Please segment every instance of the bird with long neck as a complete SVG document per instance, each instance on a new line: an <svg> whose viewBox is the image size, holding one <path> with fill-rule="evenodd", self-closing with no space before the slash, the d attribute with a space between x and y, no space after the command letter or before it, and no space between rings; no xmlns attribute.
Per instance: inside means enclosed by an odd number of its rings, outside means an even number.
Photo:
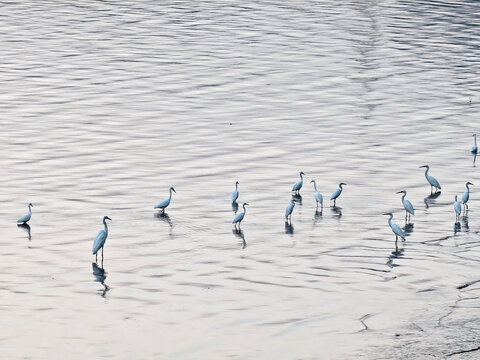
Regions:
<svg viewBox="0 0 480 360"><path fill-rule="evenodd" d="M172 191L176 193L175 189L172 187L170 187L169 192L169 198L161 202L154 207L154 209L158 209L157 208L162 210L162 214L163 213L165 212L165 208L168 207L171 201L172 197Z"/></svg>
<svg viewBox="0 0 480 360"><path fill-rule="evenodd" d="M317 208L318 210L318 205L320 202L322 210L323 208L323 198L322 194L318 191L315 179L311 180L311 183L313 183L314 189L314 194L316 202Z"/></svg>
<svg viewBox="0 0 480 360"><path fill-rule="evenodd" d="M335 190L332 194L330 198L330 200L334 200L334 208L336 205L336 200L341 194L343 190L343 185L347 185L348 184L342 182L340 183L339 184L339 188Z"/></svg>
<svg viewBox="0 0 480 360"><path fill-rule="evenodd" d="M243 206L243 212L236 215L233 220L232 223L236 229L240 229L240 227L241 223L245 216L246 212L246 206L250 205L247 203L243 203L242 208Z"/></svg>
<svg viewBox="0 0 480 360"><path fill-rule="evenodd" d="M405 220L407 221L407 217L410 218L410 215L414 215L414 210L413 206L410 201L405 199L407 192L404 190L398 192L396 194L401 193L403 194L401 200L403 205L406 212Z"/></svg>
<svg viewBox="0 0 480 360"><path fill-rule="evenodd" d="M25 224L31 219L32 213L31 207L33 207L33 205L34 204L30 203L28 205L29 212L17 220L17 223L21 223Z"/></svg>
<svg viewBox="0 0 480 360"><path fill-rule="evenodd" d="M305 175L305 172L304 174L302 170L300 173L300 180L293 185L292 190L293 191L295 191L295 195L299 195L299 192L303 185L303 175Z"/></svg>
<svg viewBox="0 0 480 360"><path fill-rule="evenodd" d="M431 185L431 193L433 193L433 187L437 188L436 189L436 193L440 188L441 190L441 187L438 181L432 176L428 174L429 169L429 165L422 165L424 166L420 166L420 168L426 168L425 173L425 177L430 185Z"/></svg>
<svg viewBox="0 0 480 360"><path fill-rule="evenodd" d="M474 144L471 150L472 153L476 154L478 150L476 139L477 138L477 134L475 134L477 133L473 134L474 138Z"/></svg>
<svg viewBox="0 0 480 360"><path fill-rule="evenodd" d="M462 204L464 205L465 209L465 211L468 211L468 205L467 203L469 199L469 191L470 193L469 185L475 185L472 183L467 181L466 186L467 191L463 193L462 198Z"/></svg>
<svg viewBox="0 0 480 360"><path fill-rule="evenodd" d="M455 195L454 209L456 214L456 222L458 222L460 218L461 212L461 204L457 199L457 195Z"/></svg>
<svg viewBox="0 0 480 360"><path fill-rule="evenodd" d="M388 224L390 226L392 231L396 236L396 240L397 242L399 236L400 237L404 240L405 240L405 234L398 224L392 223L393 214L391 213L384 213L384 215L389 215Z"/></svg>
<svg viewBox="0 0 480 360"><path fill-rule="evenodd" d="M238 187L239 183L237 180L235 184L235 189L232 193L232 203L235 203L239 196L239 194Z"/></svg>
<svg viewBox="0 0 480 360"><path fill-rule="evenodd" d="M290 217L290 222L291 224L291 219L293 210L295 206L295 200L292 199L290 203L291 204L288 204L286 208L285 213L286 222L288 222L288 221Z"/></svg>
<svg viewBox="0 0 480 360"><path fill-rule="evenodd" d="M99 231L97 235L94 240L92 251L92 254L96 255L96 262L97 260L98 252L101 248L102 250L102 260L103 258L103 250L106 240L108 236L108 227L106 221L107 220L111 220L108 216L104 216L103 219L104 229Z"/></svg>

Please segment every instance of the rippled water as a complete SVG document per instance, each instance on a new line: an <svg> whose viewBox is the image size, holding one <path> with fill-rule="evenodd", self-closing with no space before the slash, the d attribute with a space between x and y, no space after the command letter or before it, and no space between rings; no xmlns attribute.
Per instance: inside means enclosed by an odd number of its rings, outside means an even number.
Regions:
<svg viewBox="0 0 480 360"><path fill-rule="evenodd" d="M1 52L0 141L1 314L3 322L0 337L1 358L55 358L266 358L291 359L322 358L475 358L480 343L479 302L480 217L477 187L472 187L469 213L455 226L453 195L463 193L466 180L480 184L471 153L472 133L479 130L480 62L479 3L359 1L234 2L230 1L5 2L0 5ZM405 241L396 243L383 212L393 211L398 224L404 225L400 196L394 193L405 188L416 210ZM233 210L229 199L236 180L240 181L240 200L251 203L239 234L232 231ZM112 218L103 263L96 264L90 250L104 214ZM348 184L334 209L327 200L321 214L316 213L311 183L314 177L326 199L341 181ZM308 174L290 226L285 225L283 214L300 171ZM420 166L427 163L442 186L442 194L433 199ZM167 197L170 185L177 189L166 216L158 216L152 206ZM28 201L34 204L30 227L17 227L15 220L25 213Z"/></svg>

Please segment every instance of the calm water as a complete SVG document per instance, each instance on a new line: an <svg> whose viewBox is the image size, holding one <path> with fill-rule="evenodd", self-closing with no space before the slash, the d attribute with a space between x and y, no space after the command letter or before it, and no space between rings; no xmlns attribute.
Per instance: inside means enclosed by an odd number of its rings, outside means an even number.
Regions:
<svg viewBox="0 0 480 360"><path fill-rule="evenodd" d="M0 271L1 357L12 359L90 358L247 359L376 358L476 358L477 352L457 353L480 347L480 274L480 196L473 186L469 213L457 227L452 206L454 194L462 194L466 180L480 185L479 172L469 151L473 132L480 131L480 57L479 2L457 4L377 1L274 2L190 1L42 2L3 2L0 6L0 78L3 89L0 95L0 206L1 252ZM403 226L403 211L397 191L404 189L417 210L404 242L396 244L383 212L394 211L394 221ZM112 217L103 266L95 264L90 248L104 215ZM326 198L341 180L348 184L334 209L327 200L322 214L316 214L311 181L314 177ZM231 232L234 213L229 199L236 180L240 181L240 200L250 203L241 233ZM290 227L285 225L283 214L300 171L308 174ZM442 186L442 194L433 199L420 166L427 163ZM167 197L170 185L177 189L166 217L157 216L152 206ZM34 204L30 228L17 227L15 220L26 212L28 201Z"/></svg>

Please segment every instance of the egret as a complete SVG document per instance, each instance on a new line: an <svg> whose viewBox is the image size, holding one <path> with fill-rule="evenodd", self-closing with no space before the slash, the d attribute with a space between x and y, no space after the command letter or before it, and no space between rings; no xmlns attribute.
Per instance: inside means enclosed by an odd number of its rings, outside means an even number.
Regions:
<svg viewBox="0 0 480 360"><path fill-rule="evenodd" d="M431 186L431 192L433 192L433 187L437 188L436 189L436 193L440 188L441 190L441 187L438 181L432 176L428 175L429 167L429 165L424 165L419 167L421 168L425 167L426 168L425 172L425 176L427 180Z"/></svg>
<svg viewBox="0 0 480 360"><path fill-rule="evenodd" d="M461 214L461 203L457 201L457 195L455 195L454 209L456 213L456 221L457 223L459 219Z"/></svg>
<svg viewBox="0 0 480 360"><path fill-rule="evenodd" d="M475 134L477 133L473 134L474 138L474 144L471 150L472 153L476 154L478 150L476 139L477 134Z"/></svg>
<svg viewBox="0 0 480 360"><path fill-rule="evenodd" d="M293 210L295 206L295 200L292 199L290 203L291 204L288 204L286 208L285 213L286 222L288 222L288 218L290 217L290 221L291 223L291 218Z"/></svg>
<svg viewBox="0 0 480 360"><path fill-rule="evenodd" d="M468 205L467 203L469 199L469 191L470 193L469 185L475 185L472 183L467 181L466 186L467 191L463 193L462 198L462 203L465 207L465 210L468 210Z"/></svg>
<svg viewBox="0 0 480 360"><path fill-rule="evenodd" d="M321 193L317 190L316 182L315 180L311 180L311 184L313 182L315 194L315 198L317 206L318 209L319 202L321 205L322 210L323 208L323 197Z"/></svg>
<svg viewBox="0 0 480 360"><path fill-rule="evenodd" d="M236 202L236 199L237 201L239 195L238 186L239 182L237 180L235 184L235 189L232 193L232 203Z"/></svg>
<svg viewBox="0 0 480 360"><path fill-rule="evenodd" d="M341 194L343 190L342 184L343 185L348 185L342 182L340 183L339 184L339 188L335 190L332 194L330 198L330 200L334 200L334 206L336 206L336 200Z"/></svg>
<svg viewBox="0 0 480 360"><path fill-rule="evenodd" d="M31 207L33 207L33 205L34 204L30 203L28 205L29 212L17 220L17 223L21 223L26 224L31 218L32 212Z"/></svg>
<svg viewBox="0 0 480 360"><path fill-rule="evenodd" d="M409 200L405 200L405 197L407 193L405 190L403 190L396 193L402 193L403 195L401 199L402 202L405 210L406 211L406 215L405 220L407 220L407 215L409 219L410 218L410 214L413 215L414 215L414 210L413 206Z"/></svg>
<svg viewBox="0 0 480 360"><path fill-rule="evenodd" d="M243 212L236 215L231 223L234 224L235 228L237 228L237 223L238 225L238 229L240 229L240 225L242 221L244 218L246 211L246 206L250 204L247 203L243 203Z"/></svg>
<svg viewBox="0 0 480 360"><path fill-rule="evenodd" d="M306 174L302 172L300 172L300 180L293 185L292 190L293 192L294 190L296 194L299 195L299 192L302 187L303 183L303 175L305 175Z"/></svg>
<svg viewBox="0 0 480 360"><path fill-rule="evenodd" d="M165 212L165 208L169 206L172 196L172 191L176 193L175 189L172 187L170 187L169 191L170 193L169 198L161 202L154 207L154 209L158 209L157 208L162 210L162 212Z"/></svg>
<svg viewBox="0 0 480 360"><path fill-rule="evenodd" d="M100 230L94 240L92 251L92 254L96 255L96 262L97 260L97 254L100 249L102 249L102 260L103 258L103 248L105 244L108 234L108 229L106 221L107 219L111 221L112 221L108 216L104 216L103 218L104 230Z"/></svg>
<svg viewBox="0 0 480 360"><path fill-rule="evenodd" d="M404 240L405 240L405 234L402 230L397 224L393 223L392 222L393 214L391 213L385 213L382 215L389 215L389 218L388 223L392 230L392 231L396 236L396 240L397 242L399 236L400 237Z"/></svg>

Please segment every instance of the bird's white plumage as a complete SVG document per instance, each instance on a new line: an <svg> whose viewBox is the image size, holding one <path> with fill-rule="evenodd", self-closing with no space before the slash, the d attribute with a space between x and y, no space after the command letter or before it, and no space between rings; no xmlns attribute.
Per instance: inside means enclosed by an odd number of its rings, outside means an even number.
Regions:
<svg viewBox="0 0 480 360"><path fill-rule="evenodd" d="M92 251L92 255L93 253L94 255L104 246L107 236L107 232L103 230L100 230L94 240Z"/></svg>
<svg viewBox="0 0 480 360"><path fill-rule="evenodd" d="M461 203L457 201L457 195L455 195L454 209L457 215L460 215L462 210L461 207Z"/></svg>
<svg viewBox="0 0 480 360"><path fill-rule="evenodd" d="M245 213L243 212L238 214L237 214L234 218L232 222L232 224L237 223L242 221L245 215Z"/></svg>
<svg viewBox="0 0 480 360"><path fill-rule="evenodd" d="M238 181L236 183L236 187L235 189L232 193L232 202L235 202L238 198L239 194L238 187Z"/></svg>
<svg viewBox="0 0 480 360"><path fill-rule="evenodd" d="M469 185L473 185L472 183L468 182L467 181L466 186L467 191L462 194L462 204L466 204L468 202L469 198L469 194L470 188L469 190Z"/></svg>
<svg viewBox="0 0 480 360"><path fill-rule="evenodd" d="M332 194L330 198L330 200L333 200L339 197L342 191L342 189L338 188L340 189L336 189Z"/></svg>
<svg viewBox="0 0 480 360"><path fill-rule="evenodd" d="M403 203L405 210L409 213L413 215L414 215L414 208L412 204L409 200L404 200Z"/></svg>
<svg viewBox="0 0 480 360"><path fill-rule="evenodd" d="M389 215L388 223L391 228L392 232L397 236L401 237L404 241L405 239L405 234L401 228L396 224L392 222L393 214L391 213L387 213L383 215Z"/></svg>
<svg viewBox="0 0 480 360"><path fill-rule="evenodd" d="M285 212L285 217L288 218L292 213L295 206L295 203L293 199L287 206Z"/></svg>
<svg viewBox="0 0 480 360"><path fill-rule="evenodd" d="M17 223L26 223L31 219L32 211L31 209L32 205L31 203L28 204L29 212L21 217L17 220Z"/></svg>
<svg viewBox="0 0 480 360"><path fill-rule="evenodd" d="M322 206L323 208L323 198L322 194L318 191L315 180L310 181L313 183L314 187L314 196L318 207L318 203L320 203Z"/></svg>
<svg viewBox="0 0 480 360"><path fill-rule="evenodd" d="M295 183L292 188L292 191L297 191L297 192L302 188L303 184L303 177L304 173L302 172L300 172L300 180Z"/></svg>
<svg viewBox="0 0 480 360"><path fill-rule="evenodd" d="M169 198L157 204L154 208L154 209L158 209L165 210L166 207L168 207L171 201L172 197L172 191L174 191L176 190L172 187L170 187L169 192Z"/></svg>

